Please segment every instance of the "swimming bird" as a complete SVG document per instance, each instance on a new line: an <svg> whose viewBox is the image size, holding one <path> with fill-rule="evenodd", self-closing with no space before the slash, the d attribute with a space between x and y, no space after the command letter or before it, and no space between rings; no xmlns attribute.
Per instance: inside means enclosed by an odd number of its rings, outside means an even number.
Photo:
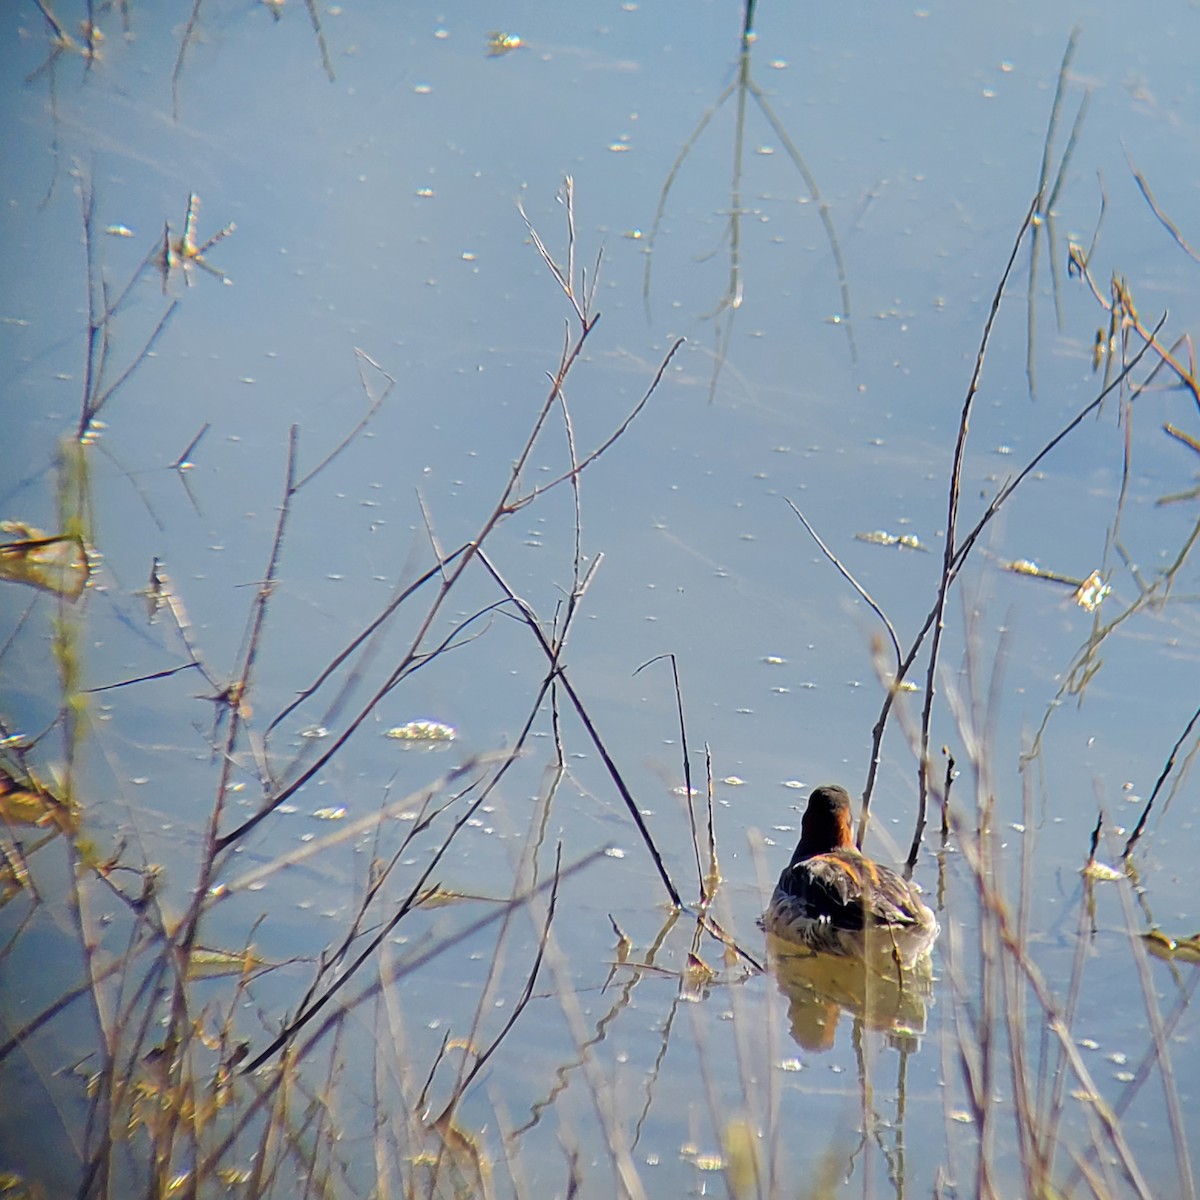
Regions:
<svg viewBox="0 0 1200 1200"><path fill-rule="evenodd" d="M907 967L928 953L940 928L933 911L920 900L920 889L890 869L867 858L855 848L852 832L849 795L841 786L825 785L814 789L802 818L801 837L790 862L782 872L763 919L763 928L781 939L827 953L860 956L874 949L898 954Z"/></svg>

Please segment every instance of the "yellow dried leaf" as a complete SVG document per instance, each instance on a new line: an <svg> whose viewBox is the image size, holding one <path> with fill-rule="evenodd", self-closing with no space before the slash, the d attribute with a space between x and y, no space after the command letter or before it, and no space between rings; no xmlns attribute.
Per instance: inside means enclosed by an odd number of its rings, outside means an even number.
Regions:
<svg viewBox="0 0 1200 1200"><path fill-rule="evenodd" d="M234 975L241 975L251 970L265 965L265 961L255 956L251 947L240 951L227 951L204 948L197 948L192 952L189 962L187 975L189 979L217 978Z"/></svg>
<svg viewBox="0 0 1200 1200"><path fill-rule="evenodd" d="M73 832L74 824L71 809L49 792L32 784L22 783L6 770L0 766L0 820L9 824L45 827L51 825L56 825L65 832Z"/></svg>
<svg viewBox="0 0 1200 1200"><path fill-rule="evenodd" d="M0 522L0 531L11 536L12 540L0 544L0 579L21 583L73 600L77 599L88 582L90 568L87 553L81 538L72 535L49 536L41 531L18 522Z"/></svg>
<svg viewBox="0 0 1200 1200"><path fill-rule="evenodd" d="M1146 947L1147 951L1154 956L1169 961L1174 957L1176 946L1175 940L1158 930L1151 930L1141 935Z"/></svg>
<svg viewBox="0 0 1200 1200"><path fill-rule="evenodd" d="M49 811L46 799L37 793L27 790L12 789L0 792L0 814L6 823L18 825L37 825L48 816Z"/></svg>
<svg viewBox="0 0 1200 1200"><path fill-rule="evenodd" d="M1200 933L1186 938L1176 939L1155 928L1141 935L1148 952L1158 958L1168 961L1200 963Z"/></svg>
<svg viewBox="0 0 1200 1200"><path fill-rule="evenodd" d="M420 894L417 898L416 905L423 907L441 907L462 901L469 898L462 893L450 890L433 887Z"/></svg>
<svg viewBox="0 0 1200 1200"><path fill-rule="evenodd" d="M1195 963L1200 963L1200 933L1187 938L1176 942L1175 959Z"/></svg>
<svg viewBox="0 0 1200 1200"><path fill-rule="evenodd" d="M1123 876L1121 872L1092 858L1082 870L1082 875L1095 881L1108 882L1120 880Z"/></svg>

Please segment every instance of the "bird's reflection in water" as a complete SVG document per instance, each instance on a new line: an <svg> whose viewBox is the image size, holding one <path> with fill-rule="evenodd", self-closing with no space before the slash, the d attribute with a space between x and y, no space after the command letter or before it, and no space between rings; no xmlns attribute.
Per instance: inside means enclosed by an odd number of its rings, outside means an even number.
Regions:
<svg viewBox="0 0 1200 1200"><path fill-rule="evenodd" d="M813 1055L833 1050L841 1024L856 1064L856 1102L849 1091L844 1096L858 1111L842 1128L844 1138L826 1150L826 1168L848 1183L857 1171L862 1173L864 1194L891 1195L894 1200L904 1200L910 1170L906 1159L909 1057L920 1049L933 983L928 934L922 949L905 960L904 951L893 946L889 930L881 937L870 937L862 955L822 953L769 934L767 939L772 972L789 1005L790 1034L802 1050ZM895 1080L887 1085L876 1075L871 1063L882 1065L870 1051L871 1033L894 1052ZM873 1145L883 1158L890 1190L878 1179L871 1185L870 1149ZM850 1022L842 1022L843 1013L850 1014Z"/></svg>
<svg viewBox="0 0 1200 1200"><path fill-rule="evenodd" d="M836 955L812 951L771 935L768 939L772 969L781 991L788 1000L791 1035L801 1047L813 1053L832 1049L843 1011L853 1018L856 1043L864 1030L883 1033L889 1045L906 1052L918 1050L926 1025L926 1011L932 995L932 972L929 954L918 954L913 961L885 935L859 955Z"/></svg>

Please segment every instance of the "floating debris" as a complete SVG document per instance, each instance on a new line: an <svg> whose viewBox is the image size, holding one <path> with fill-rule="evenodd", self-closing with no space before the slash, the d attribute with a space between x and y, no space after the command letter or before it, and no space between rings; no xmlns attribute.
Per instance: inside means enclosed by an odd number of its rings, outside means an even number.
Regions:
<svg viewBox="0 0 1200 1200"><path fill-rule="evenodd" d="M622 930L610 913L609 916L610 924L617 937L617 943L615 949L615 958L618 963L623 964L627 962L630 953L634 948L634 944L631 938Z"/></svg>
<svg viewBox="0 0 1200 1200"><path fill-rule="evenodd" d="M888 547L892 546L924 552L929 552L928 547L923 544L916 535L909 534L901 535L894 535L884 531L878 530L874 531L855 533L855 539L866 543Z"/></svg>
<svg viewBox="0 0 1200 1200"><path fill-rule="evenodd" d="M268 965L255 955L251 946L242 951L234 952L197 947L193 950L188 962L187 975L189 980L224 977L234 975L240 976Z"/></svg>
<svg viewBox="0 0 1200 1200"><path fill-rule="evenodd" d="M192 286L192 266L198 266L227 285L231 285L232 281L224 272L208 263L204 256L211 248L235 231L236 226L232 221L200 245L195 242L195 226L200 204L200 198L193 192L189 196L183 234L178 238L172 238L170 223L164 226L162 245L157 258L157 265L161 275L164 293L172 271L177 268L182 269L187 286Z"/></svg>
<svg viewBox="0 0 1200 1200"><path fill-rule="evenodd" d="M331 821L335 821L343 819L347 813L345 806L331 806L317 809L312 814L314 819Z"/></svg>
<svg viewBox="0 0 1200 1200"><path fill-rule="evenodd" d="M1061 578L1043 573L1036 563L1030 560L1019 559L1003 564L1005 569L1015 573L1055 579L1055 581L1061 581Z"/></svg>
<svg viewBox="0 0 1200 1200"><path fill-rule="evenodd" d="M0 579L21 583L73 600L77 599L86 586L90 575L89 558L82 539L77 535L47 535L43 531L16 521L0 521L0 532L14 539L0 544Z"/></svg>
<svg viewBox="0 0 1200 1200"><path fill-rule="evenodd" d="M468 900L488 899L484 897L473 896L462 892L436 887L432 887L419 894L415 902L417 906L434 908L446 906Z"/></svg>
<svg viewBox="0 0 1200 1200"><path fill-rule="evenodd" d="M416 720L403 725L389 729L383 734L387 738L411 744L445 744L455 740L458 734L453 727L440 722L425 720Z"/></svg>
<svg viewBox="0 0 1200 1200"><path fill-rule="evenodd" d="M1124 878L1123 873L1104 863L1092 859L1082 868L1081 873L1087 878L1100 882L1114 882Z"/></svg>
<svg viewBox="0 0 1200 1200"><path fill-rule="evenodd" d="M1156 929L1140 935L1149 953L1162 960L1200 963L1200 933L1186 938L1176 939Z"/></svg>
<svg viewBox="0 0 1200 1200"><path fill-rule="evenodd" d="M133 230L123 224L113 224L106 227L103 231L108 236L124 238L133 238L135 235Z"/></svg>
<svg viewBox="0 0 1200 1200"><path fill-rule="evenodd" d="M506 33L499 31L491 31L488 35L488 44L487 57L500 57L524 47L524 42L519 35Z"/></svg>
<svg viewBox="0 0 1200 1200"><path fill-rule="evenodd" d="M1111 592L1111 586L1106 583L1099 570L1095 570L1085 579L1081 580L1040 568L1033 560L1019 559L1001 564L1004 569L1014 573L1030 576L1073 588L1074 592L1072 598L1079 606L1089 613L1094 612Z"/></svg>
<svg viewBox="0 0 1200 1200"><path fill-rule="evenodd" d="M1076 603L1090 613L1095 611L1106 597L1111 593L1111 586L1106 583L1098 570L1094 570L1078 587L1073 597Z"/></svg>
<svg viewBox="0 0 1200 1200"><path fill-rule="evenodd" d="M73 823L69 808L61 801L32 782L22 782L0 766L0 821L9 825L44 827L56 824L61 828L70 831Z"/></svg>
<svg viewBox="0 0 1200 1200"><path fill-rule="evenodd" d="M320 725L311 725L299 731L298 736L304 739L315 740L323 739L329 736L329 731L327 727Z"/></svg>
<svg viewBox="0 0 1200 1200"><path fill-rule="evenodd" d="M131 594L145 599L147 611L147 622L152 625L159 611L170 604L172 595L170 580L168 575L162 568L162 562L155 555L153 559L146 587L135 591Z"/></svg>

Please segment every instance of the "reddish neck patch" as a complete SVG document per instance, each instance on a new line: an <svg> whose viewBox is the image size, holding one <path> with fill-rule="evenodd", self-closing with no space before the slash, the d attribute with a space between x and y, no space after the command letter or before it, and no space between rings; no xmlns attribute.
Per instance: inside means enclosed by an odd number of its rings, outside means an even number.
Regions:
<svg viewBox="0 0 1200 1200"><path fill-rule="evenodd" d="M840 849L855 850L851 821L849 797L843 789L834 787L819 787L812 794L802 820L801 837L792 862Z"/></svg>

